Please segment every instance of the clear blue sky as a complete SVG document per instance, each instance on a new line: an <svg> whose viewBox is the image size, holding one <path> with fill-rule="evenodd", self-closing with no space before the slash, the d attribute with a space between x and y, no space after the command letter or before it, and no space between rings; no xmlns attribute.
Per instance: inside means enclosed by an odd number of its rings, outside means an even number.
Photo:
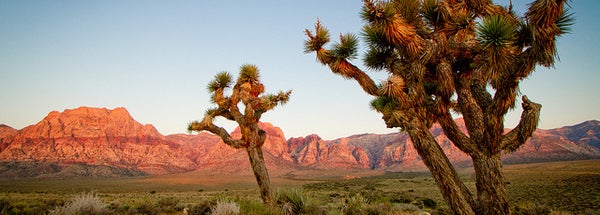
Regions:
<svg viewBox="0 0 600 215"><path fill-rule="evenodd" d="M363 24L359 17L362 2L345 0L327 1L136 1L129 0L85 1L35 1L1 0L0 7L0 122L18 129L36 123L53 110L61 111L82 106L115 108L126 107L135 119L145 124L153 124L163 134L184 133L188 122L202 117L204 110L211 107L205 86L217 72L227 70L236 75L240 66L247 63L259 65L267 92L290 89L294 91L289 103L264 115L262 119L281 127L288 138L317 133L327 140L359 133L390 133L398 130L385 128L380 115L369 108L370 97L365 94L356 83L335 75L317 62L314 53L303 54L304 28L311 28L318 17L335 38L340 33L359 32ZM521 92L533 100L543 104L540 128L552 128L574 124L591 119L600 119L600 72L600 43L596 36L600 34L597 24L600 20L600 2L595 0L578 0L571 3L577 19L572 34L559 38L558 47L561 60L553 69L540 68L526 81L522 83ZM514 126L521 110L507 117L506 127ZM515 0L516 10L524 11L527 1ZM375 80L382 80L387 76L382 73L374 73Z"/></svg>

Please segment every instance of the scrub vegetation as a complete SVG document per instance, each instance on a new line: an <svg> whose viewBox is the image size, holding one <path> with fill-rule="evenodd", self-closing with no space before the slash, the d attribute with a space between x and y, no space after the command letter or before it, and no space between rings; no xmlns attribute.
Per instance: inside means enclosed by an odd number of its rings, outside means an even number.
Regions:
<svg viewBox="0 0 600 215"><path fill-rule="evenodd" d="M127 178L85 178L5 180L0 180L0 214L93 214L181 214L185 212L190 214L419 214L426 212L433 214L452 214L431 175L425 172L404 172L390 173L351 179L343 179L344 175L323 177L313 180L308 180L310 174L315 172L307 172L302 181L297 180L298 172L295 179L276 177L272 180L274 189L273 206L263 204L253 177L249 175L237 178L235 182L226 181L227 177L222 177L223 181L180 180L182 175ZM600 199L597 195L600 191L600 160L595 160L532 164L509 165L504 168L510 200L510 206L514 214L600 214ZM475 187L474 169L464 169L458 172L469 188ZM184 177L200 178L196 175L188 175Z"/></svg>

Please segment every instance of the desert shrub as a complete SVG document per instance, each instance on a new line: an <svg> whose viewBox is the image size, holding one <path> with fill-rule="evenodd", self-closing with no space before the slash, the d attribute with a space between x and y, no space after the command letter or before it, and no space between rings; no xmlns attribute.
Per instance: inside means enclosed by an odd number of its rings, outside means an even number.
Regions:
<svg viewBox="0 0 600 215"><path fill-rule="evenodd" d="M61 215L63 214L67 215L80 214L113 214L114 212L109 209L107 204L103 203L98 195L93 192L88 193L84 193L77 195L69 202L62 206L58 206L54 209L50 210L49 214Z"/></svg>
<svg viewBox="0 0 600 215"><path fill-rule="evenodd" d="M178 202L174 207L173 209L176 211L183 211L186 207L188 211L189 210L188 206L190 205L180 202Z"/></svg>
<svg viewBox="0 0 600 215"><path fill-rule="evenodd" d="M291 189L289 190L278 190L275 195L275 200L277 204L280 208L282 213L287 215L292 214L313 214L317 212L318 208L312 204L311 200L302 189Z"/></svg>
<svg viewBox="0 0 600 215"><path fill-rule="evenodd" d="M169 213L173 212L176 210L176 206L180 203L180 200L176 198L172 197L163 197L165 198L160 198L156 204L162 211L162 212Z"/></svg>
<svg viewBox="0 0 600 215"><path fill-rule="evenodd" d="M205 201L200 203L191 205L188 209L187 211L189 215L203 215L210 214L211 210L211 209L215 204L216 206L216 202L210 201Z"/></svg>
<svg viewBox="0 0 600 215"><path fill-rule="evenodd" d="M366 205L368 204L368 200L361 195L360 194L356 194L356 195L346 199L344 203L345 203L342 210L343 214L350 215L360 215L364 214L364 210Z"/></svg>
<svg viewBox="0 0 600 215"><path fill-rule="evenodd" d="M211 215L235 215L240 214L240 207L236 202L230 201L221 200L217 202L217 204L212 207L211 208Z"/></svg>

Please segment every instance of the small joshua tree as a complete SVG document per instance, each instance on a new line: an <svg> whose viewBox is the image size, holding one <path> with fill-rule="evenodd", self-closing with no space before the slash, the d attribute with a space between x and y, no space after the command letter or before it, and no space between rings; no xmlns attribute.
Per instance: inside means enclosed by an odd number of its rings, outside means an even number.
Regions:
<svg viewBox="0 0 600 215"><path fill-rule="evenodd" d="M267 169L263 157L262 147L266 139L266 135L265 131L258 127L258 123L262 114L274 108L279 104L283 105L288 101L291 91L262 95L264 91L264 85L260 82L259 75L259 69L254 65L243 65L236 83L233 88L230 96L225 96L224 91L232 85L232 76L227 72L218 73L213 81L208 84L207 89L212 95L211 102L218 106L207 110L202 121L197 121L191 122L188 126L188 131L208 131L221 137L224 143L234 148L239 149L243 148L247 151L252 168L261 192L261 197L264 204L272 204L272 191ZM213 123L214 119L219 116L229 120L235 121L239 125L242 135L240 139L234 139L224 128L217 126ZM245 107L243 111L239 109L238 104L241 102Z"/></svg>

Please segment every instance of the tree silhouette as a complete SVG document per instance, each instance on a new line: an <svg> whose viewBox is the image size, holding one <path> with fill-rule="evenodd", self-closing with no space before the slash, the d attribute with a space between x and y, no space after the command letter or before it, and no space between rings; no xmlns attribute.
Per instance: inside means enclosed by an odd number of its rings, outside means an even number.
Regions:
<svg viewBox="0 0 600 215"><path fill-rule="evenodd" d="M211 95L211 102L217 105L217 107L206 110L203 120L191 122L188 126L188 131L208 131L221 137L224 143L236 149L244 149L247 151L252 169L260 189L261 197L264 204L271 204L273 196L268 173L263 156L262 147L266 138L266 133L258 125L261 115L279 105L283 105L288 101L291 91L263 95L264 91L264 85L260 82L259 71L255 65L241 65L239 76L235 85L234 85L230 96L225 96L225 90L231 87L232 81L232 76L227 72L218 73L213 81L208 84L207 88ZM235 139L223 128L218 126L213 123L216 117L222 117L229 120L235 121L239 126L242 135L240 139ZM242 112L237 105L241 102L245 108Z"/></svg>
<svg viewBox="0 0 600 215"><path fill-rule="evenodd" d="M365 92L375 97L371 104L372 108L383 115L383 119L388 127L399 127L408 133L417 151L432 174L447 203L456 214L510 214L501 161L502 153L516 150L532 135L538 124L541 105L531 101L525 96L521 97L523 110L519 124L508 133L504 132L504 115L515 106L520 81L529 76L537 65L552 67L557 57L555 42L557 37L568 32L573 19L565 8L566 0L536 0L531 3L527 12L521 17L512 12L512 4L507 8L494 4L489 0L407 0L377 1L365 0L361 15L365 23L361 35L367 46L363 64L372 70L386 71L390 77L378 85L362 70L349 62L357 57L358 36L351 34L340 35L339 41L329 48L324 47L330 40L328 30L317 21L314 31L306 30L305 53L316 52L317 59L334 73L358 82ZM477 196L473 197L429 130L434 123L439 123L453 144L472 158L476 175ZM462 133L451 115L452 111L463 117L468 133Z"/></svg>

